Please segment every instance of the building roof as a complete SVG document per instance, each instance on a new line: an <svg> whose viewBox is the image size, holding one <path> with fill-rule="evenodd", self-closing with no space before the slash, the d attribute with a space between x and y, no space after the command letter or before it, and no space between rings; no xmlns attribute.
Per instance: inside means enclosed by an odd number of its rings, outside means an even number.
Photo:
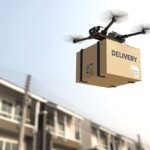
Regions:
<svg viewBox="0 0 150 150"><path fill-rule="evenodd" d="M40 102L47 103L48 106L52 106L57 108L57 109L61 111L77 118L83 120L83 117L77 114L76 113L69 110L59 105L49 101L48 99L42 97L37 95L32 92L29 92L29 94L31 97L32 98ZM0 78L0 84L7 87L20 93L24 94L25 90L22 88L18 86L13 83L2 78Z"/></svg>
<svg viewBox="0 0 150 150"><path fill-rule="evenodd" d="M0 84L2 84L2 85L7 87L18 92L23 94L25 92L24 89L16 85L15 84L8 81L4 79L0 78ZM31 92L29 92L29 95L33 98L41 102L47 102L47 100Z"/></svg>

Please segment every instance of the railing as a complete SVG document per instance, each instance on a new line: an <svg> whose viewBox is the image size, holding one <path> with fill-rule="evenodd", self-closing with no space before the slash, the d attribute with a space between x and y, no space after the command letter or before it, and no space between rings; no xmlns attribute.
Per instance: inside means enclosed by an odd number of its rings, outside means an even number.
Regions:
<svg viewBox="0 0 150 150"><path fill-rule="evenodd" d="M46 129L49 133L54 134L55 134L55 128L49 125L47 125Z"/></svg>
<svg viewBox="0 0 150 150"><path fill-rule="evenodd" d="M4 118L6 118L10 120L20 122L21 118L22 117L18 115L14 115L14 118L12 112L11 114L4 111L0 111L0 116ZM31 123L31 119L30 118L26 118L26 123L29 124Z"/></svg>
<svg viewBox="0 0 150 150"><path fill-rule="evenodd" d="M70 137L66 136L66 135L65 131L61 130L58 129L56 132L55 127L48 125L46 127L47 132L48 132L53 135L56 136L57 136L61 137L65 139L69 139L80 143L81 142L80 139L76 139L74 135L74 137Z"/></svg>
<svg viewBox="0 0 150 150"><path fill-rule="evenodd" d="M54 127L49 125L47 125L47 131L51 134L63 137L65 137L65 131L59 130L56 132Z"/></svg>
<svg viewBox="0 0 150 150"><path fill-rule="evenodd" d="M64 138L67 137L65 135L65 131L62 130L58 130L58 135Z"/></svg>
<svg viewBox="0 0 150 150"><path fill-rule="evenodd" d="M0 116L7 117L5 118L10 118L10 120L12 115L11 114L4 111L0 111Z"/></svg>
<svg viewBox="0 0 150 150"><path fill-rule="evenodd" d="M100 144L102 145L98 145L95 147L99 150L110 150L110 147L108 145L104 145Z"/></svg>
<svg viewBox="0 0 150 150"><path fill-rule="evenodd" d="M15 115L14 118L14 120L18 121L19 122L20 122L22 117L19 115ZM30 118L26 118L26 123L30 124L31 123L31 119Z"/></svg>

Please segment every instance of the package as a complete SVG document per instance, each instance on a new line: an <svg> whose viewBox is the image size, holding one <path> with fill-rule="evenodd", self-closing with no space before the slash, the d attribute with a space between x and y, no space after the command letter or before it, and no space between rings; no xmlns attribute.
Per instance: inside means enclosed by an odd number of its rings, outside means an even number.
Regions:
<svg viewBox="0 0 150 150"><path fill-rule="evenodd" d="M140 54L140 50L136 48L126 45L127 44L117 42L109 39L105 39L105 40L97 42L97 43L85 49L79 50L81 51L77 53L76 82L79 83L85 83L85 84L101 86L106 87L115 87L121 85L130 83L134 83L141 80L141 75Z"/></svg>

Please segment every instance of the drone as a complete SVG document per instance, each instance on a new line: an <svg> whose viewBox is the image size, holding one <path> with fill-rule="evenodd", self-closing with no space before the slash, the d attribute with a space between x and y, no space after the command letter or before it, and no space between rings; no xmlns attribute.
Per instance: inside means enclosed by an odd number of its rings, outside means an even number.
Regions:
<svg viewBox="0 0 150 150"><path fill-rule="evenodd" d="M112 32L108 33L108 29L116 22L117 22L123 18L127 16L127 13L126 13L122 11L121 11L117 13L115 13L111 11L110 13L110 17L108 17L112 20L109 23L106 27L98 26L93 27L90 29L89 30L89 36L88 36L84 38L82 38L76 37L72 39L72 42L75 43L87 40L94 39L101 41L107 38L108 39L112 39L110 40L116 41L120 43L124 43L126 39L127 38L132 36L141 35L139 34L144 34L148 33L149 30L150 32L150 24L149 26L141 25L139 29L139 31L133 33L122 35L116 32Z"/></svg>

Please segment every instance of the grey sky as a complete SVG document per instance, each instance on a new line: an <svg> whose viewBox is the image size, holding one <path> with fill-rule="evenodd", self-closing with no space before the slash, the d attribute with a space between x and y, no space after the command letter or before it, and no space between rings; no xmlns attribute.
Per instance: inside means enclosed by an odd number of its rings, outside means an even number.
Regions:
<svg viewBox="0 0 150 150"><path fill-rule="evenodd" d="M150 13L148 1L132 1L128 0L124 1L114 0L115 1L107 0L103 1L99 0L20 0L0 0L0 50L1 54L0 65L1 66L22 72L31 74L54 93L58 99L63 99L74 107L85 113L94 120L96 120L101 124L130 137L135 138L137 133L141 134L143 141L150 144L150 121L149 117L150 111L150 104L149 100L150 96L149 91L150 76L149 65L149 36L141 36L127 40L127 44L140 48L142 56L142 73L143 81L132 85L127 85L111 89L85 85L75 83L76 52L96 42L93 40L74 45L74 44L66 42L67 35L88 35L88 29L94 26L99 25L105 26L108 23L101 20L101 14L105 11L111 9L121 9L126 11L130 14L128 20L120 24L113 25L112 30L116 30L121 33L125 33L130 32L132 27L140 23L150 23Z"/></svg>

